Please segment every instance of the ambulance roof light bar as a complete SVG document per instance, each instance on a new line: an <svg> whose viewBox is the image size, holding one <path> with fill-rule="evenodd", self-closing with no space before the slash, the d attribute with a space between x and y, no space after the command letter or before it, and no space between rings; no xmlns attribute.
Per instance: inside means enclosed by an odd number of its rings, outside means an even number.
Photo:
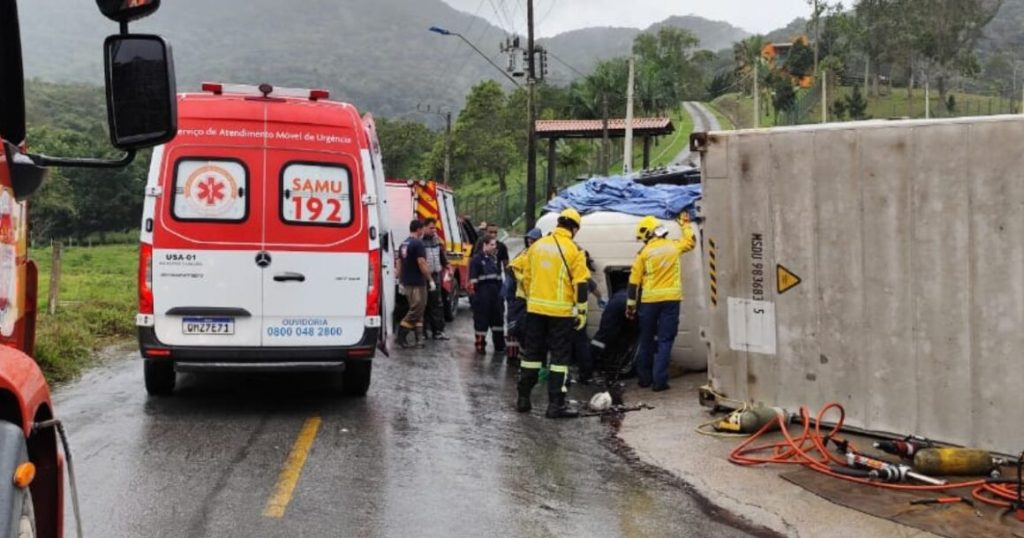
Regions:
<svg viewBox="0 0 1024 538"><path fill-rule="evenodd" d="M306 98L312 101L330 98L329 90L323 89L304 89L275 87L266 83L257 86L237 84L226 84L215 82L203 82L201 86L202 91L211 93L215 95L222 95L227 93L267 97L272 94L276 97Z"/></svg>

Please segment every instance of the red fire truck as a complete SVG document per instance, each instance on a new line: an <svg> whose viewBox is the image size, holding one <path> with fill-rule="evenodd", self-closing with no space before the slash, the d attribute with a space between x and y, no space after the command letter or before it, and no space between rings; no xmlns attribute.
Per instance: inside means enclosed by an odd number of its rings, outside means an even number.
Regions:
<svg viewBox="0 0 1024 538"><path fill-rule="evenodd" d="M48 156L29 153L30 141L26 141L24 84L17 0L0 0L0 136L4 150L0 152L0 478L0 512L0 537L63 537L63 469L72 467L62 424L55 416L46 380L32 357L35 337L37 271L27 252L28 207L27 198L44 182L49 167L79 167L106 168L126 166L134 159L136 150L169 141L176 133L175 87L170 48L160 36L128 34L128 23L158 10L160 0L96 0L102 13L120 24L121 33L107 38L104 45L107 102L111 144L125 152L122 158L113 161ZM58 439L65 441L63 457L58 448Z"/></svg>
<svg viewBox="0 0 1024 538"><path fill-rule="evenodd" d="M468 287L470 254L477 239L477 234L472 224L467 218L459 216L456 210L454 191L445 184L426 180L398 180L392 179L387 181L388 210L394 245L401 243L412 219L434 218L437 223L438 235L445 245L449 266L442 278L442 287L446 321L452 321L457 312L459 301ZM405 307L402 298L396 302L395 316L399 319L403 316Z"/></svg>

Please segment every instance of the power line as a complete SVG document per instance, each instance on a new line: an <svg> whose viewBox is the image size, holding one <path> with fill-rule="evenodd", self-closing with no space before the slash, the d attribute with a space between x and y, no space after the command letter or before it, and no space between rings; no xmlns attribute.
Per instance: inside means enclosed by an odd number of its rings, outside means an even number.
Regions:
<svg viewBox="0 0 1024 538"><path fill-rule="evenodd" d="M481 0L473 14L468 26L461 32L467 34L471 32L478 20L480 20L479 15L486 0ZM451 39L451 45L447 46L448 52L444 55L450 59L461 47L458 43ZM445 81L450 73L454 62L448 61L442 74L438 80ZM467 55L459 71L463 68L468 61L469 56ZM453 84L450 84L448 90L449 92Z"/></svg>
<svg viewBox="0 0 1024 538"><path fill-rule="evenodd" d="M588 76L577 69L560 58L549 50L547 52L552 58L578 75L584 78Z"/></svg>
<svg viewBox="0 0 1024 538"><path fill-rule="evenodd" d="M551 2L548 9L537 24L539 26L545 22L552 12L558 0L550 0Z"/></svg>
<svg viewBox="0 0 1024 538"><path fill-rule="evenodd" d="M501 29L507 33L511 32L507 26L508 23L507 16L503 16L504 14L503 9L499 11L498 5L502 5L499 0L497 5L494 0L488 0L496 18L496 23Z"/></svg>

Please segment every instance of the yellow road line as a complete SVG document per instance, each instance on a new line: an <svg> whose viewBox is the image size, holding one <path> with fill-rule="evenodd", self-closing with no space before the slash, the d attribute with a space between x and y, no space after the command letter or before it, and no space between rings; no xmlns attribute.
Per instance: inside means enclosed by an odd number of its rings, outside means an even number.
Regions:
<svg viewBox="0 0 1024 538"><path fill-rule="evenodd" d="M269 518L282 518L293 495L309 452L314 442L321 423L320 417L312 417L306 420L296 440L281 472L278 479L274 494L269 498L262 515Z"/></svg>

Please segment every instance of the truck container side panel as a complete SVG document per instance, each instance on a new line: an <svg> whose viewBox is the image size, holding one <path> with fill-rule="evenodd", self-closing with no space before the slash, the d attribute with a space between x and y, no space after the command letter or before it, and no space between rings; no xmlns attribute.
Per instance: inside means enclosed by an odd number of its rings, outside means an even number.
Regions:
<svg viewBox="0 0 1024 538"><path fill-rule="evenodd" d="M757 162L750 155L772 155L776 152L785 153L787 148L775 146L770 139L759 137L752 137L742 141L743 151L738 162L733 165L739 167L740 188L746 202L740 210L740 229L748 230L748 235L736 245L736 276L740 281L739 289L744 291L738 298L754 301L744 308L748 346L745 375L751 383L751 398L755 401L775 401L778 396L780 366L776 352L770 342L775 340L775 334L767 334L765 328L771 326L773 296L769 295L771 279L765 279L764 268L772 262L765 257L765 245L773 245L774 233L771 210L772 204L772 178L776 175L774 166L769 166L765 161ZM790 162L789 158L781 154L777 157L784 162ZM730 296L730 302L737 298ZM732 344L743 344L737 341Z"/></svg>
<svg viewBox="0 0 1024 538"><path fill-rule="evenodd" d="M711 307L709 372L714 386L730 397L789 407L816 406L835 398L847 405L847 424L902 434L915 433L949 442L1013 453L1024 443L1020 429L1008 426L1007 414L1024 407L1019 358L1024 339L1024 199L1024 154L1007 150L1007 141L1024 138L1024 119L1016 116L909 122L875 122L718 134L710 140L705 161L705 243L716 242L719 307ZM763 254L768 263L781 264L800 276L802 283L783 294L773 288L763 296L776 307L777 356L745 349L731 340L730 323L738 324L722 310L722 298L755 299L752 275L753 236L767 226ZM767 364L778 369L772 389L765 386ZM772 185L769 195L755 184L759 181ZM725 174L713 164L728 161Z"/></svg>
<svg viewBox="0 0 1024 538"><path fill-rule="evenodd" d="M815 136L813 143L817 206L816 224L818 241L814 250L817 260L815 274L829 277L815 279L819 292L817 299L820 324L818 330L818 358L812 352L802 354L802 364L808 371L819 370L813 385L814 402L837 400L861 416L865 410L862 387L865 381L859 376L863 370L861 348L864 311L861 186L858 134L853 131L840 131L824 136ZM847 176L831 173L836 167L850 172ZM799 375L791 381L802 382Z"/></svg>
<svg viewBox="0 0 1024 538"><path fill-rule="evenodd" d="M973 288L970 317L973 322L971 386L953 388L962 392L970 390L973 409L970 417L971 437L980 446L1018 446L1022 443L1019 428L1007 427L1006 412L1024 410L1024 390L1010 389L1004 383L992 383L987 380L1004 379L1011 383L1022 378L1020 354L1024 346L1024 244L1024 184L1021 180L1021 172L1024 168L1024 153L1007 149L1007 141L1024 141L1024 122L995 124L990 129L972 129L970 136L970 161L966 164L977 173L968 182L972 209L971 222L970 259ZM973 166L981 161L988 166Z"/></svg>
<svg viewBox="0 0 1024 538"><path fill-rule="evenodd" d="M778 324L778 344L779 384L776 388L778 397L787 401L786 406L794 408L802 402L795 401L787 384L795 383L819 398L827 381L820 370L836 367L821 361L822 352L819 339L819 296L817 248L817 228L821 220L819 215L826 188L815 160L799 159L804 150L802 137L787 133L772 142L772 169L789 169L787 174L775 174L772 187L774 230L774 245L766 245L766 252L771 252L765 267L768 283L768 295L774 297L777 318L786 322ZM803 281L782 293L778 292L778 268L780 264ZM792 376L785 375L787 371L797 372Z"/></svg>
<svg viewBox="0 0 1024 538"><path fill-rule="evenodd" d="M961 123L914 130L916 142L912 158L916 173L913 193L915 224L913 232L915 251L913 271L917 313L916 348L918 379L924 380L932 389L918 394L920 428L924 431L940 431L948 429L949 417L962 416L970 409L970 307L969 279L970 201L968 194L970 157L967 152L970 129ZM969 442L966 428L958 428L950 442Z"/></svg>
<svg viewBox="0 0 1024 538"><path fill-rule="evenodd" d="M735 138L709 135L709 148L704 161L703 205L706 218L704 226L704 241L708 249L710 263L706 266L709 282L713 280L717 290L716 298L711 307L709 322L709 377L715 389L724 392L732 398L747 399L747 382L739 379L740 354L731 350L728 344L728 308L727 291L737 284L733 281L735 273L733 251L735 244L731 239L734 234L738 211L735 205L739 199L733 192L736 184L729 174L730 146L735 145ZM716 269L711 270L712 260Z"/></svg>
<svg viewBox="0 0 1024 538"><path fill-rule="evenodd" d="M864 367L860 390L865 397L867 408L865 423L868 427L895 432L900 424L916 424L918 383L907 381L917 379L913 334L912 271L913 244L911 240L912 218L911 187L914 174L909 156L913 146L910 129L889 128L868 133L862 138L861 169L863 200L863 285L865 297L864 330L860 359Z"/></svg>

